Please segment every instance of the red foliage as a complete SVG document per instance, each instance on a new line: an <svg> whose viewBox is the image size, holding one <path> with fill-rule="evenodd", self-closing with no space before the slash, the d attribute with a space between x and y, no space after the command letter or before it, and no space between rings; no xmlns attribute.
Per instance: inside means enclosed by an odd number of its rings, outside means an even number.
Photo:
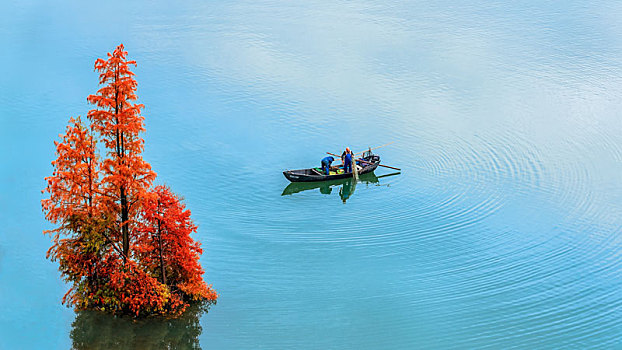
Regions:
<svg viewBox="0 0 622 350"><path fill-rule="evenodd" d="M102 284L92 289L83 289L72 302L80 309L97 309L113 313L128 314L136 316L165 313L170 301L170 294L167 288L140 268L131 260L124 265L121 259L117 259L110 255L104 262L103 273L108 276Z"/></svg>
<svg viewBox="0 0 622 350"><path fill-rule="evenodd" d="M196 232L197 228L190 218L191 213L174 193L167 186L156 186L143 203L143 216L136 245L137 254L146 270L159 278L162 283L168 285L174 293L180 293L185 299L194 300L208 299L215 300L218 295L202 280L203 270L199 263L199 257L202 252L199 242L194 241L189 234Z"/></svg>
<svg viewBox="0 0 622 350"><path fill-rule="evenodd" d="M123 46L119 45L107 60L97 59L95 69L100 72L100 84L105 85L87 99L98 107L88 112L92 134L82 123L80 118L71 119L61 142L55 142L57 158L52 164L54 169L52 176L46 178L49 197L41 201L46 219L59 226L44 232L52 235L53 243L47 255L54 261L58 260L61 274L72 285L62 302L80 309L97 309L115 313L130 314L137 317L154 314L181 314L191 301L215 301L218 295L202 279L204 272L199 263L200 245L189 236L198 229L190 218L190 212L167 187L159 186L149 190L156 176L142 156L144 141L139 134L144 131L144 118L139 114L143 106L135 103L137 84L129 67L135 61L128 61ZM99 136L106 150L106 157L100 160L97 151L95 136Z"/></svg>
<svg viewBox="0 0 622 350"><path fill-rule="evenodd" d="M69 218L76 216L82 217L93 216L98 206L99 169L95 150L96 146L93 137L82 123L80 116L76 119L70 118L65 135L58 135L62 137L62 142L54 142L58 158L52 162L54 169L52 176L46 177L47 185L46 191L50 194L50 198L42 201L42 205L46 215L46 219L56 224L60 223L62 227L46 232L54 233L63 229L68 223Z"/></svg>
<svg viewBox="0 0 622 350"><path fill-rule="evenodd" d="M52 176L46 178L47 182L46 191L50 194L49 198L42 200L42 206L47 220L59 226L54 229L44 232L52 235L53 244L48 251L48 257L54 260L58 260L65 279L77 283L93 279L97 269L96 256L99 250L114 247L113 242L105 242L105 238L101 234L100 225L104 218L100 213L100 188L98 159L95 152L96 144L91 134L78 117L77 119L71 118L61 142L55 142L57 157L52 163L54 170ZM103 247L106 243L110 247Z"/></svg>
<svg viewBox="0 0 622 350"><path fill-rule="evenodd" d="M141 197L152 183L156 176L151 167L142 157L144 141L139 134L144 131L144 117L139 114L144 105L133 103L138 98L135 94L137 83L133 77L134 73L129 70L130 65L136 65L136 61L128 61L123 45L119 45L113 53L109 53L107 60L97 59L95 63L95 70L100 72L100 84L104 85L93 95L88 96L87 100L98 108L88 111L88 117L91 122L91 128L100 135L108 155L102 162L102 184L106 189L103 204L112 217L117 217L119 230L113 234L121 238L124 257L128 258L130 254L130 244L134 237L132 230L138 214Z"/></svg>

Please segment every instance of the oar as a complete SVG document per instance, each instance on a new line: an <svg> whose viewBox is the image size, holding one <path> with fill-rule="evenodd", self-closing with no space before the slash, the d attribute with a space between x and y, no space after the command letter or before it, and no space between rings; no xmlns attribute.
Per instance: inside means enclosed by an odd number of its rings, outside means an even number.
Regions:
<svg viewBox="0 0 622 350"><path fill-rule="evenodd" d="M389 145L394 143L394 141L393 141L386 144L379 146L371 148L371 147L364 151L359 152L357 153L353 153L353 155L362 154L370 150L375 150ZM335 156L337 156L334 154L330 154Z"/></svg>
<svg viewBox="0 0 622 350"><path fill-rule="evenodd" d="M378 176L377 177L378 179L386 177L394 176L399 175L402 173L400 172L393 172L395 173L386 174Z"/></svg>
<svg viewBox="0 0 622 350"><path fill-rule="evenodd" d="M388 166L389 165L377 164L380 166L396 170L401 171L401 169L399 168ZM371 162L367 161L360 158L356 159L356 160L369 164L374 164ZM325 152L328 154L337 157L341 157L336 154L331 153L329 152Z"/></svg>
<svg viewBox="0 0 622 350"><path fill-rule="evenodd" d="M393 143L394 143L394 141L377 147L371 148L370 148L367 150L361 152L355 153L354 152L355 156L357 154L361 154L365 152L366 152L371 149L371 150L375 150L389 145Z"/></svg>
<svg viewBox="0 0 622 350"><path fill-rule="evenodd" d="M396 167L388 166L389 165L378 164L378 166L381 166L387 168L393 169L399 171L401 171L401 169ZM359 158L358 161L369 164L373 164L373 163Z"/></svg>

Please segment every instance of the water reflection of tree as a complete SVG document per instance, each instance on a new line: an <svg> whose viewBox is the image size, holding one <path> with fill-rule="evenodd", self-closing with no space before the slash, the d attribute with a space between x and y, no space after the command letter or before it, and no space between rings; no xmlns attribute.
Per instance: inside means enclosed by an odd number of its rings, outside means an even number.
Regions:
<svg viewBox="0 0 622 350"><path fill-rule="evenodd" d="M73 344L72 348L77 350L140 349L201 349L198 338L202 331L199 320L203 313L208 311L210 304L204 304L190 306L183 315L175 319L153 318L137 320L127 317L119 317L93 311L79 311L72 325L72 329L70 334Z"/></svg>

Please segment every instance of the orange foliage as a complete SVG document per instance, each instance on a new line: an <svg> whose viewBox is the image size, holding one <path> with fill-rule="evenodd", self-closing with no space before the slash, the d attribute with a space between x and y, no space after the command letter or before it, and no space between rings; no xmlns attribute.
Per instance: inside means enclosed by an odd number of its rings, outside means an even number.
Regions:
<svg viewBox="0 0 622 350"><path fill-rule="evenodd" d="M65 134L60 142L55 142L57 158L52 164L54 169L52 176L46 178L48 198L41 200L46 219L58 227L44 232L52 236L53 242L47 256L58 263L61 274L71 286L62 301L79 309L97 309L115 313L130 314L137 317L154 314L181 314L192 301L215 301L218 295L202 279L204 272L199 263L200 245L189 236L197 230L190 217L190 212L167 187L158 186L150 190L156 174L142 157L144 141L139 134L144 131L144 118L140 113L143 106L136 103L136 82L129 67L137 62L128 60L123 45L119 45L105 60L97 59L94 70L99 71L101 88L87 100L97 107L87 113L91 130L78 119L71 118ZM98 156L96 144L97 135L106 150L105 158Z"/></svg>
<svg viewBox="0 0 622 350"><path fill-rule="evenodd" d="M136 65L136 61L128 61L123 45L119 45L112 54L108 54L108 60L97 59L95 63L95 70L100 72L100 84L104 85L93 95L89 95L87 100L98 108L88 111L88 117L91 122L91 128L100 135L108 155L102 162L102 184L107 189L103 202L106 211L117 217L120 230L112 233L121 239L125 258L129 257L130 251L130 245L133 238L132 231L140 205L141 196L151 185L156 176L148 163L144 161L141 155L144 147L144 141L139 134L144 131L144 118L140 113L144 105L133 103L137 98L135 93L137 84L128 66Z"/></svg>
<svg viewBox="0 0 622 350"><path fill-rule="evenodd" d="M161 282L169 286L174 293L179 292L189 300L199 300L204 299L215 300L218 296L201 278L204 272L199 263L199 257L202 252L199 242L194 241L189 234L196 232L197 228L190 218L191 213L174 193L167 186L156 186L143 204L143 215L137 241L137 253L146 270L151 272L152 276L158 276Z"/></svg>
<svg viewBox="0 0 622 350"><path fill-rule="evenodd" d="M61 230L71 216L87 217L93 215L98 206L99 169L95 149L96 145L93 137L82 123L80 116L76 119L70 118L65 135L58 135L62 137L62 142L54 142L58 158L52 162L54 169L52 176L46 178L47 184L46 192L50 193L50 198L42 201L43 208L46 214L46 219L54 223L61 223L61 228L47 232L52 233Z"/></svg>

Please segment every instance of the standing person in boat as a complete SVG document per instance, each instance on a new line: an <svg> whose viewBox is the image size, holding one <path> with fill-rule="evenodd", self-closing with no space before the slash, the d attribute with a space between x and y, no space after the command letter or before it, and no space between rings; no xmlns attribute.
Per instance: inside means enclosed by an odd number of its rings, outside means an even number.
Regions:
<svg viewBox="0 0 622 350"><path fill-rule="evenodd" d="M342 152L341 157L342 163L343 163L345 155L350 151L348 146L347 148L346 146L346 150Z"/></svg>
<svg viewBox="0 0 622 350"><path fill-rule="evenodd" d="M344 173L347 173L352 172L352 161L353 155L349 147L346 147L346 150L342 154L341 158L343 163Z"/></svg>
<svg viewBox="0 0 622 350"><path fill-rule="evenodd" d="M323 158L321 162L322 168L324 171L326 176L330 174L330 169L331 165L334 160L335 159L331 156L330 156Z"/></svg>

